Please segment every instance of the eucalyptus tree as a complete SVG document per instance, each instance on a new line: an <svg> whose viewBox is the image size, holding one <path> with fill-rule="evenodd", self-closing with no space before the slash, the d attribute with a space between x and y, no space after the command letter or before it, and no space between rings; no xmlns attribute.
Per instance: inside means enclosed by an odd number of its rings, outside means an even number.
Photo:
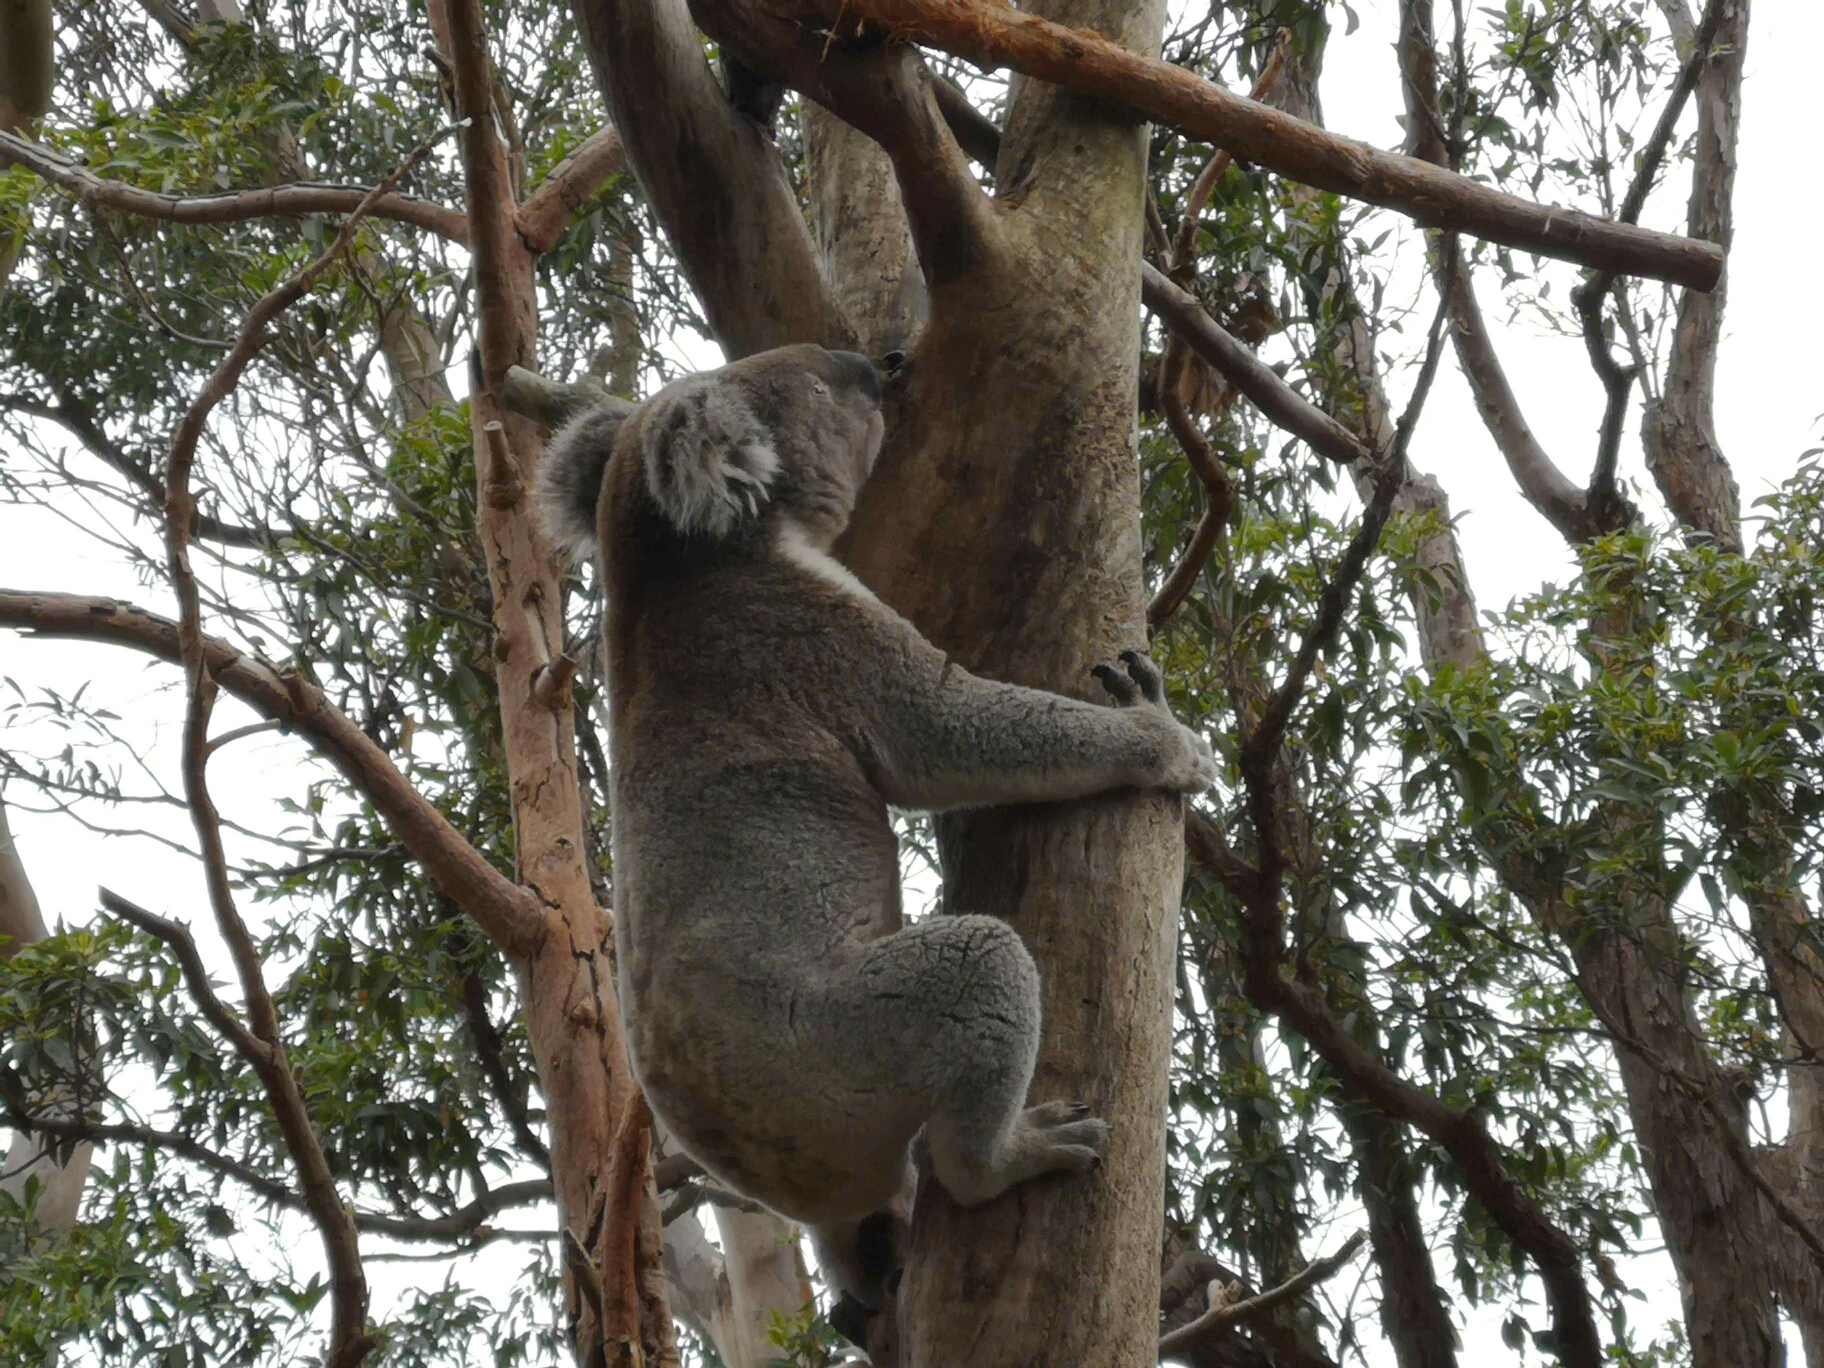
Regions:
<svg viewBox="0 0 1824 1368"><path fill-rule="evenodd" d="M1379 1337L1402 1365L1455 1363L1458 1326L1481 1305L1563 1361L1777 1362L1781 1313L1824 1355L1815 1145L1816 473L1795 475L1751 546L1712 419L1748 4L1577 0L1434 17L1429 0L1399 0L1399 154L1325 132L1317 93L1331 17L1323 4L1046 0L1018 11L958 0L578 0L570 13L451 0L414 7L124 3L57 9L56 89L35 133L0 132L0 207L19 259L0 305L6 493L93 536L145 604L73 594L48 579L0 592L0 624L111 645L175 666L177 745L148 749L159 720L32 684L31 647L9 648L9 798L123 829L141 812L184 814L200 882L161 890L111 867L99 916L5 959L5 1119L19 1134L0 1334L25 1353L422 1361L837 1361L792 1231L668 1153L627 1071L613 986L613 885L588 580L565 582L524 496L549 426L580 403L647 392L681 365L797 341L909 354L882 458L842 550L861 579L971 670L1089 696L1091 663L1148 642L1229 764L1225 786L1186 810L1156 794L947 816L906 833L940 873L939 907L1010 917L1042 965L1047 1026L1038 1090L1086 1098L1118 1128L1102 1172L964 1212L922 1185L894 1304L852 1333L879 1363L1332 1363ZM1580 556L1580 578L1489 619L1478 617L1442 487L1408 459L1439 366L1460 370L1521 493ZM1607 403L1581 485L1532 433L1478 298L1494 275L1512 300L1560 323ZM1685 1304L1672 1342L1629 1321L1627 1291L1652 1214ZM62 1229L27 1169L98 1154L78 1221ZM407 1248L455 1272L375 1302L369 1276ZM1690 181L1684 236L1637 226L1668 177ZM1635 430L1655 488L1631 494L1619 470ZM1426 236L1393 241L1358 201L1416 220ZM1792 1114L1780 1143L1750 1123L1766 1098ZM249 746L273 758L254 778L226 768Z"/></svg>

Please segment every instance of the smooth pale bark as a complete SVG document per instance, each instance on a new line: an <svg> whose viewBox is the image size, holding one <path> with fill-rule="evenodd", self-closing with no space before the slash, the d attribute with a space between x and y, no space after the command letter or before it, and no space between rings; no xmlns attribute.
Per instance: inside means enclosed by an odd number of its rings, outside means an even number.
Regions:
<svg viewBox="0 0 1824 1368"><path fill-rule="evenodd" d="M1714 431L1715 366L1727 299L1727 271L1710 293L1686 291L1681 295L1664 393L1648 403L1641 428L1648 469L1680 523L1692 532L1708 536L1724 549L1740 552L1739 492ZM1733 200L1750 0L1725 0L1711 58L1702 63L1696 89L1697 122L1693 179L1688 212L1688 234L1728 249L1733 241ZM1681 0L1661 0L1683 42L1690 43L1694 30Z"/></svg>
<svg viewBox="0 0 1824 1368"><path fill-rule="evenodd" d="M22 1132L16 1133L6 1153L0 1190L24 1204L28 1182L42 1185L33 1214L40 1230L64 1230L74 1224L91 1162L93 1145L86 1141L76 1144L62 1164L55 1159L55 1142ZM0 802L0 935L9 938L0 947L0 957L9 958L23 948L43 939L47 933L40 907L11 832L4 802ZM77 1120L78 1115L71 1099L47 1098L39 1106L40 1113L53 1120Z"/></svg>
<svg viewBox="0 0 1824 1368"><path fill-rule="evenodd" d="M543 447L537 424L502 407L500 398L509 368L535 365L536 299L533 253L519 233L509 150L495 129L491 68L478 0L445 0L430 7L433 30L452 67L459 114L471 115L461 133L479 334L470 414L478 491L478 527L493 592L496 672L513 809L518 876L542 909L547 932L536 948L513 957L530 1042L545 1096L559 1225L576 1244L566 1261L567 1320L574 1351L582 1366L675 1362L676 1350L664 1286L660 1229L650 1163L650 1116L628 1064L614 983L611 919L595 902L585 863L573 717L557 561L530 504L528 486Z"/></svg>
<svg viewBox="0 0 1824 1368"><path fill-rule="evenodd" d="M1108 109L1024 79L1014 85L998 173L1002 251L958 251L951 237L930 283L931 317L890 417L889 447L864 495L847 548L858 574L962 663L989 675L1095 698L1089 667L1124 647L1145 646L1134 420L1139 341L1138 269L1145 174L1144 129ZM946 912L989 912L1010 919L1040 964L1046 1028L1031 1098L1081 1097L1116 1127L1099 1173L1039 1179L977 1210L959 1210L932 1180L921 1184L899 1312L902 1365L1133 1364L1151 1361L1155 1346L1169 1015L1181 861L1179 801L1157 795L1118 794L1069 805L960 814L939 821ZM1146 1L1124 5L1046 4L1047 18L1100 26L1111 38L1150 53L1158 41L1161 7Z"/></svg>

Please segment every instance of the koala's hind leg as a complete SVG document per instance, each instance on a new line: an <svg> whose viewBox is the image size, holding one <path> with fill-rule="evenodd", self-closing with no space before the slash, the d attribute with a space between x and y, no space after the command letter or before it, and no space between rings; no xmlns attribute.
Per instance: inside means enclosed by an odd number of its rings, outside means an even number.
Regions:
<svg viewBox="0 0 1824 1368"><path fill-rule="evenodd" d="M867 1030L894 1042L897 1085L917 1091L932 1107L925 1124L935 1177L964 1206L984 1203L1018 1183L1053 1170L1086 1171L1095 1165L1110 1128L1078 1102L1054 1102L1030 1108L1025 1105L1039 1046L1040 1002L1037 970L1016 932L999 919L981 916L936 916L868 946L855 981Z"/></svg>

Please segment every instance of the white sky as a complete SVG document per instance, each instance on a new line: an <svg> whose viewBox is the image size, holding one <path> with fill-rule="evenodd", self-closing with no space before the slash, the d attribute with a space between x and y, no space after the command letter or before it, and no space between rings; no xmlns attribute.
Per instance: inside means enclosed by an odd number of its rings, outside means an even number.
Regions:
<svg viewBox="0 0 1824 1368"><path fill-rule="evenodd" d="M1792 472L1800 452L1818 442L1824 395L1814 314L1824 186L1799 150L1814 131L1820 108L1815 60L1824 50L1824 5L1811 0L1759 0L1750 37L1727 332L1720 363L1717 432L1742 488L1744 505ZM1519 499L1469 400L1466 388L1447 358L1413 447L1415 465L1438 476L1460 516L1468 570L1482 608L1487 611L1566 573L1571 562L1558 536ZM98 882L207 931L208 911L193 863L151 841L93 835L71 819L11 808L14 829L49 920L89 921ZM174 672L113 648L0 636L0 676L66 693L87 682L87 699L133 719L137 735L154 738L152 758L172 790L182 709ZM1541 442L1579 482L1588 474L1602 394L1575 339L1548 335L1529 322L1507 327L1490 282L1483 295L1509 375ZM1386 147L1400 144L1391 0L1355 0L1362 29L1333 40L1323 94L1331 128ZM47 513L8 507L0 512L0 585L112 595L168 611L169 606ZM277 829L283 822L266 803L302 787L294 769L307 761L298 745L269 735L235 744L216 758L210 777L224 808ZM1509 1361L1494 1319L1478 1316L1466 1330L1465 1363ZM1651 1258L1623 1271L1669 1313L1677 1306L1664 1258ZM1679 172L1648 213L1650 226L1680 229L1685 181ZM1623 446L1622 474L1651 509L1657 502L1632 433ZM152 810L129 817L182 840L190 835L181 812ZM373 1269L378 1290L406 1285L416 1276L409 1265ZM226 698L216 714L218 733L249 718ZM37 798L16 784L8 798L37 807ZM1394 379L1395 403L1402 402L1408 379Z"/></svg>

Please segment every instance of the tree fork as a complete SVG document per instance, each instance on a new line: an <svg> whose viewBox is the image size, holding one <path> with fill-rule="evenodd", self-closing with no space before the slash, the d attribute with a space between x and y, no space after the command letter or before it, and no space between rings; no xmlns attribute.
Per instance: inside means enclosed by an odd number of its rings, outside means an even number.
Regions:
<svg viewBox="0 0 1824 1368"><path fill-rule="evenodd" d="M1702 291L1715 287L1725 255L1721 246L1604 220L1562 206L1542 205L1497 191L1429 163L1335 135L1305 121L1243 98L1169 62L1132 52L1093 33L1046 20L1030 13L971 0L820 0L823 19L852 33L857 20L874 21L896 39L930 45L990 68L1008 67L1076 93L1122 104L1143 118L1164 123L1295 181L1402 212L1425 226L1465 232L1515 248L1603 270L1661 279Z"/></svg>

